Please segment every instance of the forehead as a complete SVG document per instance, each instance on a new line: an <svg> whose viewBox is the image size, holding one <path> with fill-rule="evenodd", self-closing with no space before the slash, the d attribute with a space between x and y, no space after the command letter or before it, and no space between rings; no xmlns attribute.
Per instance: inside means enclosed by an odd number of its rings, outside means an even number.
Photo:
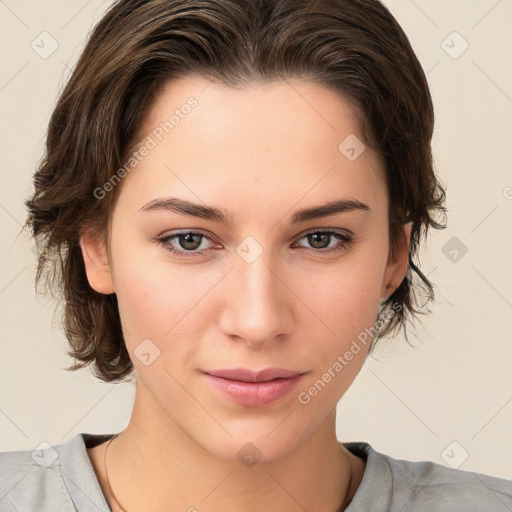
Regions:
<svg viewBox="0 0 512 512"><path fill-rule="evenodd" d="M224 139L236 129L238 137L248 144L252 141L256 144L265 140L268 146L277 146L284 141L296 140L297 145L302 141L310 142L316 139L337 139L344 134L354 134L362 138L357 121L355 106L337 92L323 85L291 79L268 82L255 82L236 88L192 76L169 82L159 91L139 129L139 138L161 125L166 133L183 131L183 126L178 130L179 125L189 126L197 135L212 141ZM194 101L193 109L187 105ZM188 123L182 123L186 118Z"/></svg>
<svg viewBox="0 0 512 512"><path fill-rule="evenodd" d="M173 194L180 190L192 200L205 196L214 200L247 203L248 192L257 205L258 197L267 206L269 193L284 200L297 202L306 194L311 201L333 198L325 195L354 196L366 202L375 202L383 192L383 161L366 147L355 160L347 149L359 152L364 145L353 106L338 93L322 85L298 81L284 80L267 83L254 83L237 89L200 78L188 77L167 83L159 92L141 124L138 135L141 144L133 149L136 153L144 144L152 146L124 180L123 187L127 187L143 201L154 199L157 192Z"/></svg>

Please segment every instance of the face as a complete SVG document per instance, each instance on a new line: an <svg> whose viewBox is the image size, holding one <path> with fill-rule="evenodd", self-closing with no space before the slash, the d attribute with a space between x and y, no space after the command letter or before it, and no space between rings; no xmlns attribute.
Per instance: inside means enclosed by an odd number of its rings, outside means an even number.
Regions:
<svg viewBox="0 0 512 512"><path fill-rule="evenodd" d="M361 138L351 106L329 89L316 84L279 82L236 90L189 77L169 84L160 94L139 131L147 150L139 151L140 161L123 177L110 224L108 264L105 249L81 239L89 281L98 292L116 293L125 336L125 341L136 370L138 398L160 424L182 432L209 452L232 460L248 441L257 447L266 461L281 457L310 437L329 417L360 370L372 339L361 334L374 325L380 298L390 295L389 282L400 283L406 271L407 250L389 260L388 200L383 163L357 140ZM246 384L208 376L203 372L243 368L257 371L276 366L302 375L265 384ZM331 210L330 215L296 214L336 202L345 207ZM179 213L185 201L198 205Z"/></svg>

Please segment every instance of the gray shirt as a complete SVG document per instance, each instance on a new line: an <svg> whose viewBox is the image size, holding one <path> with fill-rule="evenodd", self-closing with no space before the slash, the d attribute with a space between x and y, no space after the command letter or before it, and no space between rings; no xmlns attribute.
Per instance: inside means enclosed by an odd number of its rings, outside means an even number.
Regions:
<svg viewBox="0 0 512 512"><path fill-rule="evenodd" d="M349 451L366 460L366 468L359 488L345 511L354 512L512 512L512 481L482 474L449 467L429 461L416 462L396 459L374 450L368 442L342 442ZM62 444L44 447L39 450L0 451L0 512L111 512L102 492L86 449L109 440L112 434L99 435L80 433Z"/></svg>

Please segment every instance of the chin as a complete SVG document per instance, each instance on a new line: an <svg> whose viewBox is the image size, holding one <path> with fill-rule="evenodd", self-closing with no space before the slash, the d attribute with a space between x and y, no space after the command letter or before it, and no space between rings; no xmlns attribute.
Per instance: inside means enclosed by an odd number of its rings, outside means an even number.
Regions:
<svg viewBox="0 0 512 512"><path fill-rule="evenodd" d="M250 468L257 463L263 463L276 461L284 457L294 450L306 437L306 432L295 431L288 428L276 426L279 422L273 422L273 428L256 429L253 425L246 428L239 426L237 431L227 428L233 436L220 434L196 441L208 452L222 459L233 462L240 462Z"/></svg>

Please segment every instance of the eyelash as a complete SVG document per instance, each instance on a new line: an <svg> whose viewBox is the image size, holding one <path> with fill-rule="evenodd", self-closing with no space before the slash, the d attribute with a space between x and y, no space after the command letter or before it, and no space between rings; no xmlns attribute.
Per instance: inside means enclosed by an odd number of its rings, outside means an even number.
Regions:
<svg viewBox="0 0 512 512"><path fill-rule="evenodd" d="M327 253L336 252L348 248L354 241L353 237L349 235L340 232L327 230L326 231L314 230L306 233L299 238L300 240L312 234L319 234L330 235L342 242L339 246L325 250L326 249L311 249L311 251L318 253ZM185 231L162 237L156 239L160 244L164 245L165 249L176 255L187 257L193 257L201 254L201 251L190 251L178 250L172 247L169 243L171 240L190 234L195 235L199 235L208 240L213 241L210 237L202 233L193 231Z"/></svg>

